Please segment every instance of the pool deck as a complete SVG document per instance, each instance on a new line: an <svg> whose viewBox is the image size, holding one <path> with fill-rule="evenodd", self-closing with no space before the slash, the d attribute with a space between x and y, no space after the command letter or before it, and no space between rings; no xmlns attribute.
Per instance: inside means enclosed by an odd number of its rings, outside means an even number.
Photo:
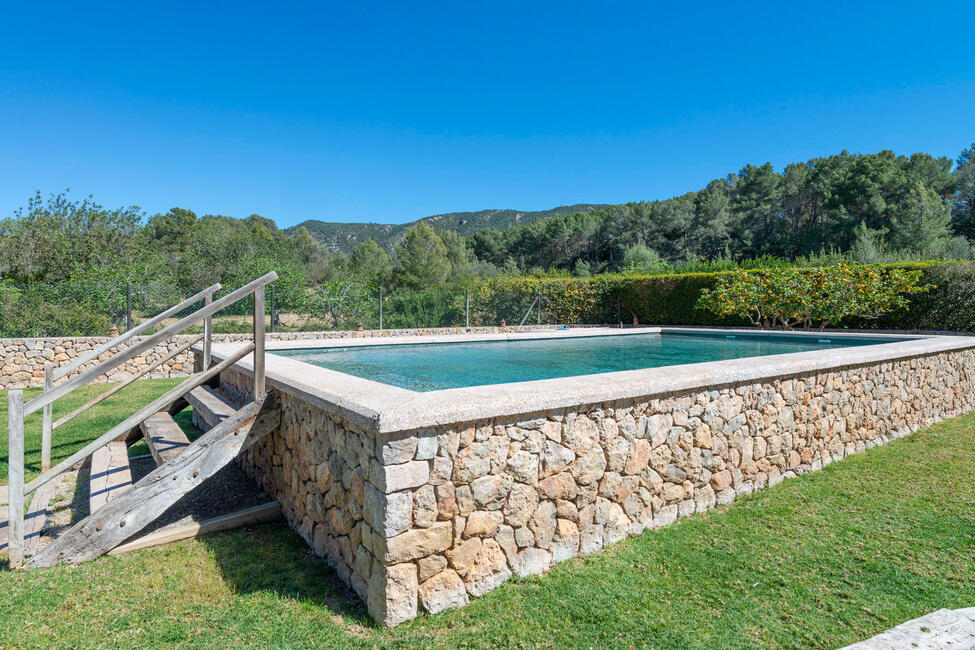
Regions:
<svg viewBox="0 0 975 650"><path fill-rule="evenodd" d="M442 425L516 415L525 415L607 402L755 382L826 370L835 370L938 353L975 348L975 337L826 332L788 332L749 329L656 327L618 329L597 327L539 332L410 337L332 339L312 341L267 341L267 350L310 349L364 346L593 337L659 333L782 336L825 338L888 339L894 336L903 340L863 346L812 351L530 381L418 392L364 379L273 354L266 355L266 375L269 385L380 433L392 433ZM213 358L219 361L236 351L243 343L213 344ZM248 356L234 367L251 376L253 364Z"/></svg>

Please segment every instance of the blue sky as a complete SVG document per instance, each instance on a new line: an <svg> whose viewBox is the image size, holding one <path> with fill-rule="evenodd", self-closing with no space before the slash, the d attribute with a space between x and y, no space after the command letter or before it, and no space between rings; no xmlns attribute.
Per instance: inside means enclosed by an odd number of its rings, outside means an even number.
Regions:
<svg viewBox="0 0 975 650"><path fill-rule="evenodd" d="M478 2L420 3L86 3L5 5L0 38L0 215L8 214L38 189L46 194L70 187L76 197L92 194L105 206L137 205L151 213L177 207L241 217L257 212L285 226L307 219L401 222L441 212L495 208L539 209L580 202L610 203L665 198L695 189L748 163L784 164L840 151L956 154L975 140L975 51L971 39L975 2L891 2L881 3L584 3Z"/></svg>

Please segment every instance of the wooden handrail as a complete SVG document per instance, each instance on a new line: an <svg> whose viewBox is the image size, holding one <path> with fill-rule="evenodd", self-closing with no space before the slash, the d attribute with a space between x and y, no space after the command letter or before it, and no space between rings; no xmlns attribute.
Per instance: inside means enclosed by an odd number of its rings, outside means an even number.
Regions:
<svg viewBox="0 0 975 650"><path fill-rule="evenodd" d="M144 407L61 462L26 485L23 490L24 495L30 494L79 461L84 459L109 442L127 433L141 424L144 420L232 365L254 350L254 343L249 343L222 362L203 372L195 374Z"/></svg>
<svg viewBox="0 0 975 650"><path fill-rule="evenodd" d="M96 366L84 371L53 389L31 400L24 405L24 416L29 415L69 393L78 387L86 384L96 377L113 369L137 355L141 352L180 332L272 282L278 278L277 274L272 271L206 306L142 340L138 343L125 348Z"/></svg>
<svg viewBox="0 0 975 650"><path fill-rule="evenodd" d="M200 334L178 347L170 353L154 362L122 382L114 385L108 390L54 422L51 428L54 430L118 392L135 381L148 374L167 361L184 352L204 338L204 334Z"/></svg>
<svg viewBox="0 0 975 650"><path fill-rule="evenodd" d="M176 313L184 308L212 295L222 287L218 282L209 287L167 309L149 320L102 344L66 365L54 370L53 380L58 380L85 363L97 357L103 353L125 342Z"/></svg>

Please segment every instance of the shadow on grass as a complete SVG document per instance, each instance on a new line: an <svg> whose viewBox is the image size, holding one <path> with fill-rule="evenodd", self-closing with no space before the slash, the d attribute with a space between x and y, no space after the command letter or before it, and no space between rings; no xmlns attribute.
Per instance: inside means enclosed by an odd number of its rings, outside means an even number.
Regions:
<svg viewBox="0 0 975 650"><path fill-rule="evenodd" d="M269 592L281 597L311 604L324 610L324 614L330 616L333 622L344 627L376 627L358 596L342 582L335 571L323 560L314 555L301 537L288 528L284 522L274 522L205 536L199 539L214 558L228 584L238 593Z"/></svg>

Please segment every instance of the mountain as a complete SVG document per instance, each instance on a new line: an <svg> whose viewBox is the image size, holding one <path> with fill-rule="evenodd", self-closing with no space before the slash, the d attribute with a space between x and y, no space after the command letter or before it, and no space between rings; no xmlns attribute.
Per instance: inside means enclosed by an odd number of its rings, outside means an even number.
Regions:
<svg viewBox="0 0 975 650"><path fill-rule="evenodd" d="M302 226L327 249L349 253L358 243L370 238L389 251L402 239L406 230L420 221L428 222L437 231L454 230L463 235L469 235L487 228L503 229L516 224L528 223L537 219L548 219L555 216L578 213L604 207L600 204L577 204L539 211L495 210L484 210L473 212L458 212L435 215L404 224L347 223L306 220L286 230L289 235Z"/></svg>

